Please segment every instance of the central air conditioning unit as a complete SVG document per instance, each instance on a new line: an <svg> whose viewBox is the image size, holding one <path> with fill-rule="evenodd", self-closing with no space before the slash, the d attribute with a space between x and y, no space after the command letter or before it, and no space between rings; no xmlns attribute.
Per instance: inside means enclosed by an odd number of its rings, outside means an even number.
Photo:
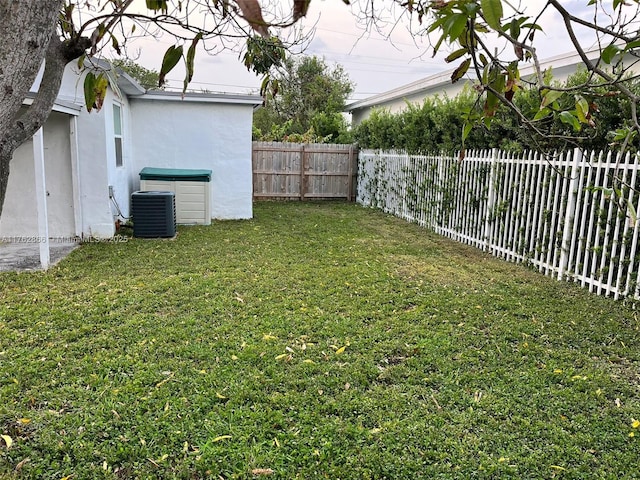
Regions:
<svg viewBox="0 0 640 480"><path fill-rule="evenodd" d="M147 238L163 238L174 237L176 234L176 224L175 193L167 191L137 191L132 194L132 203L133 231L134 237Z"/></svg>

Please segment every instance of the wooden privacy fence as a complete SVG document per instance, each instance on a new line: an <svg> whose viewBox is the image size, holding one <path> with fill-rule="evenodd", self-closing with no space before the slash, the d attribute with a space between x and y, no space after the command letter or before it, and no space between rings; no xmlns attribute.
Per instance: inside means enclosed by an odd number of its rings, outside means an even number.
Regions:
<svg viewBox="0 0 640 480"><path fill-rule="evenodd" d="M632 296L640 300L640 256L638 252L639 224L637 217L640 184L638 159L634 154L616 159L614 154L583 153L579 150L552 157L531 153L516 157L494 150L470 153L461 161L453 157L408 155L400 152L361 151L359 157L358 202L384 211L431 228L437 233L486 250L497 256L516 262L528 262L545 274L577 282L593 292L618 298Z"/></svg>
<svg viewBox="0 0 640 480"><path fill-rule="evenodd" d="M340 198L354 201L357 177L357 150L353 145L335 144L308 144L269 142L253 142L252 160L253 166L253 199L336 199Z"/></svg>

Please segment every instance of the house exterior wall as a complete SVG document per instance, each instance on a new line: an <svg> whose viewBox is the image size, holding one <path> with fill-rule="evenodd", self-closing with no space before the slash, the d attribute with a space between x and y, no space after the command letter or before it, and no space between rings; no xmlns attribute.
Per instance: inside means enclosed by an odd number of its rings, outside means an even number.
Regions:
<svg viewBox="0 0 640 480"><path fill-rule="evenodd" d="M132 98L131 103L131 127L135 189L139 189L139 172L145 167L211 169L211 217L218 219L243 219L252 218L252 179L251 146L252 105L219 103L213 104L171 100L153 100Z"/></svg>
<svg viewBox="0 0 640 480"><path fill-rule="evenodd" d="M83 89L84 77L77 65L77 61L72 61L66 66L57 99L81 105L84 105L84 91ZM35 81L39 85L39 78Z"/></svg>
<svg viewBox="0 0 640 480"><path fill-rule="evenodd" d="M110 89L103 108L105 117L105 142L107 174L106 178L107 198L110 205L110 210L113 218L117 218L120 213L127 219L130 215L130 201L131 195L136 189L135 177L137 174L133 157L130 102L126 96L119 98ZM116 161L116 155L114 125L114 105L120 106L122 126L122 166L117 166ZM108 189L110 185L113 190L113 200L108 200Z"/></svg>
<svg viewBox="0 0 640 480"><path fill-rule="evenodd" d="M116 220L120 215L126 220L130 215L130 195L140 187L139 172L145 166L180 168L204 168L213 170L210 199L212 218L237 219L252 217L251 129L253 109L257 99L247 96L203 95L183 100L180 95L143 98L144 90L128 77L122 78L122 98L109 88L101 111L87 112L84 106L83 84L84 76L73 61L67 67L54 111L45 124L43 133L49 236L60 238L111 238L116 232ZM33 141L28 141L17 150L12 161L8 190L0 223L0 237L38 236ZM122 166L116 165L116 149L113 118L114 104L120 105L122 116ZM37 79L31 91L37 91L41 79Z"/></svg>
<svg viewBox="0 0 640 480"><path fill-rule="evenodd" d="M398 113L406 109L408 103L413 104L422 104L427 97L431 97L438 96L442 97L446 95L451 99L460 93L466 85L472 83L463 81L453 84L449 80L446 83L438 84L430 88L414 92L410 92L401 97L397 97L378 103L374 105L357 108L351 111L351 120L353 125L357 125L366 119L370 117L374 109L381 109L393 114Z"/></svg>
<svg viewBox="0 0 640 480"><path fill-rule="evenodd" d="M76 162L76 185L79 204L74 206L82 213L76 215L80 224L76 226L75 232L85 237L106 238L112 237L115 232L114 214L109 196L109 185L117 185L113 188L122 192L128 191L123 185L128 184L123 175L115 170L115 156L113 144L112 104L116 95L109 89L102 110L87 112L84 103L83 85L84 76L78 68L76 62L71 62L66 67L57 100L84 107L79 111L72 135L67 125L66 142L70 144L72 156L71 162ZM33 163L32 147L23 148L19 155L29 156L29 162ZM49 216L57 208L53 198L49 198L48 209ZM37 91L42 75L41 71L31 91ZM45 125L45 150L47 141L47 129L52 117ZM30 178L33 178L33 167L31 167ZM127 105L126 95L124 96L123 104ZM48 183L50 168L46 172ZM129 146L125 151L132 152ZM35 222L35 218L27 220Z"/></svg>
<svg viewBox="0 0 640 480"><path fill-rule="evenodd" d="M467 85L473 85L473 81L467 78L452 85L451 80L452 70L440 73L374 96L351 103L345 107L351 114L352 125L356 125L369 117L374 109L382 109L394 114L406 109L407 103L420 104L428 97L432 97L436 95L446 95L451 98L457 95ZM568 77L577 72L579 68L584 68L584 64L581 58L575 53L562 55L541 61L541 70L551 69L555 81L562 82L566 81ZM525 66L521 72L521 77L525 79L530 78L534 73L533 67ZM625 56L623 60L626 66L634 66L634 71L637 70L635 56ZM586 53L591 61L597 61L600 54L597 49Z"/></svg>
<svg viewBox="0 0 640 480"><path fill-rule="evenodd" d="M70 128L70 116L62 113L53 112L46 123L43 132L49 235L54 238L72 238L76 231L75 225L71 159ZM38 233L33 144L31 139L17 149L10 163L10 174L7 193L0 222L0 237L36 237Z"/></svg>
<svg viewBox="0 0 640 480"><path fill-rule="evenodd" d="M110 108L105 100L105 107L98 112L94 111L89 113L83 108L78 118L77 125L78 163L78 179L80 200L82 207L82 233L84 237L111 238L115 232L115 224L109 200L109 162L114 160L107 146L107 134L109 117L111 113ZM109 93L107 101L111 98Z"/></svg>

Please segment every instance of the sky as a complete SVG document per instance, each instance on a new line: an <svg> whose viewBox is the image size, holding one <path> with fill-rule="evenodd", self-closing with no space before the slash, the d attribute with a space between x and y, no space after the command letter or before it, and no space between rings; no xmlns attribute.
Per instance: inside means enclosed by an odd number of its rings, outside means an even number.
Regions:
<svg viewBox="0 0 640 480"><path fill-rule="evenodd" d="M306 18L297 26L305 32L316 32L303 53L323 57L329 66L340 63L356 87L350 100L358 100L455 68L456 64L445 64L446 48L433 58L429 41L425 36L412 34L407 21L396 24L382 22L381 32L365 30L357 20L357 6L346 6L342 0L312 0ZM196 56L194 77L190 89L232 93L258 93L261 79L247 70L237 52L225 51L212 56L201 50ZM540 21L545 32L537 37L537 47L542 59L569 52L570 48L559 18L544 14ZM132 43L129 48L129 55L136 54L138 63L148 68L159 70L163 53L174 41L170 36L158 39L142 38ZM579 17L589 18L593 11L587 6L587 0L568 0L562 2L563 6ZM182 89L183 71L178 67L168 75L170 88ZM530 14L536 14L545 0L530 0L523 3ZM390 1L376 0L381 5L393 5ZM390 18L391 14L383 13L382 18ZM415 21L411 27L415 29L420 26ZM586 44L593 43L593 39L585 39Z"/></svg>

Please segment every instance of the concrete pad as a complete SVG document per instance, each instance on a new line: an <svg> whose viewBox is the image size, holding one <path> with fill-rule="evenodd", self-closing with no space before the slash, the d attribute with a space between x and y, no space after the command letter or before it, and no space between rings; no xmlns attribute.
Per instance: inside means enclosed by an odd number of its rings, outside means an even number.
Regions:
<svg viewBox="0 0 640 480"><path fill-rule="evenodd" d="M39 243L24 243L0 242L0 272L5 271L26 271L41 270L39 247ZM50 245L50 267L65 257L73 250L79 246L79 243L73 242L52 242Z"/></svg>

